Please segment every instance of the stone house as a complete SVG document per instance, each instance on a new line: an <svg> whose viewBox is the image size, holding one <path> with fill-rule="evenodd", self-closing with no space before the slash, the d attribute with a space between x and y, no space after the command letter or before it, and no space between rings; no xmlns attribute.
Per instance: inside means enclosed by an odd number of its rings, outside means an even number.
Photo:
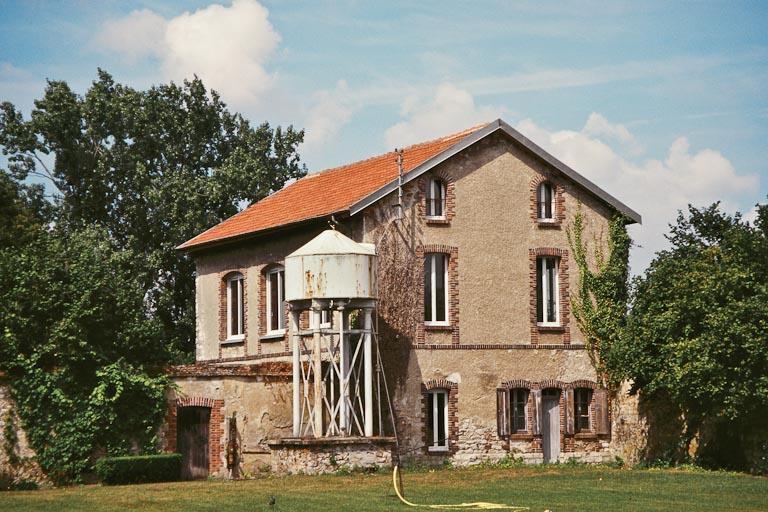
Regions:
<svg viewBox="0 0 768 512"><path fill-rule="evenodd" d="M584 239L606 247L609 220L619 212L631 222L640 222L640 215L557 159L499 119L463 132L304 177L178 247L196 260L197 363L170 370L178 389L171 397L165 438L167 449L183 452L191 475L237 476L269 465L276 471L323 472L342 464L387 463L395 450L403 458L438 463L448 458L461 465L513 455L530 462L578 460L597 461L629 456L625 442L638 422L636 409L629 399L600 388L581 333L570 310L570 293L579 279L571 259L566 230L579 210L584 216ZM285 258L330 227L348 239L375 246L378 286L375 327L399 445L392 444L394 431L383 431L362 444L346 436L296 437L292 412L292 351L289 310L285 298ZM312 317L297 314L297 329L335 328L336 313L323 311Z"/></svg>

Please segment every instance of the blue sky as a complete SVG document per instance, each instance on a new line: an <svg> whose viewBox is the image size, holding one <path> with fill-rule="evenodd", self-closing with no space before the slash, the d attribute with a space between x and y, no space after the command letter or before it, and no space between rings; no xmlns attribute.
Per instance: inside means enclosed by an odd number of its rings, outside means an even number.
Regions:
<svg viewBox="0 0 768 512"><path fill-rule="evenodd" d="M307 128L307 141L300 151L310 170L322 169L502 117L551 152L644 215L644 224L631 231L640 245L632 254L633 271L638 273L665 243L663 232L678 210L690 202L701 206L721 198L727 209L753 214L754 203L765 202L768 189L768 7L765 2L374 2L297 3L248 0L209 2L0 2L0 100L9 100L28 110L41 93L46 78L67 80L77 91L85 91L99 66L113 73L117 80L139 88L196 73L221 92L225 102L251 119Z"/></svg>

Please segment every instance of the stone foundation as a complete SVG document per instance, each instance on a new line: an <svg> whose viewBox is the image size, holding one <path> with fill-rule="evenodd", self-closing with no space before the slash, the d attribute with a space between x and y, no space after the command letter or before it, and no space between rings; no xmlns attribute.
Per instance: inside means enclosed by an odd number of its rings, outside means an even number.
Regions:
<svg viewBox="0 0 768 512"><path fill-rule="evenodd" d="M332 473L344 469L368 468L391 465L394 446L394 438L372 438L368 439L352 438L339 438L335 439L282 439L269 442L271 453L271 469L273 473L278 475L295 474L307 474L311 475L328 473Z"/></svg>

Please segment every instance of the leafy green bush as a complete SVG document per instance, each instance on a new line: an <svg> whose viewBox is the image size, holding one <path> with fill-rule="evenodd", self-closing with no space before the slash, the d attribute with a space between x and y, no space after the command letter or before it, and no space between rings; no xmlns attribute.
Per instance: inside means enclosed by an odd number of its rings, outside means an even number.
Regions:
<svg viewBox="0 0 768 512"><path fill-rule="evenodd" d="M112 457L105 457L98 460L94 466L95 472L102 482L109 485L152 482L175 481L179 480L181 476L181 465L182 459L180 454L161 454L155 455Z"/></svg>

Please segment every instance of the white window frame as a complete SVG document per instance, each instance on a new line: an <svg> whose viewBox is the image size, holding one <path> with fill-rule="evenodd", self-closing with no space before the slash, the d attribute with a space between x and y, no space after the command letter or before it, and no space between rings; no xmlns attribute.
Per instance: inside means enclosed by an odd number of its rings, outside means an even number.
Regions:
<svg viewBox="0 0 768 512"><path fill-rule="evenodd" d="M431 178L428 187L429 188L426 203L426 218L429 219L441 220L445 219L447 203L446 190L446 185L444 181L436 178ZM433 212L436 188L438 188L438 186L441 193L442 211L442 215L434 215Z"/></svg>
<svg viewBox="0 0 768 512"><path fill-rule="evenodd" d="M450 295L449 270L450 256L445 253L427 253L426 256L432 259L430 267L431 272L430 277L430 287L431 291L430 296L431 300L430 309L430 316L433 320L429 320L425 320L425 325L432 326L446 326L450 325L449 295ZM435 270L436 266L435 264L437 256L444 259L444 270L443 275L445 295L444 302L445 320L435 320L437 313L437 307L436 286L438 277Z"/></svg>
<svg viewBox="0 0 768 512"><path fill-rule="evenodd" d="M320 329L332 328L332 311L324 309L325 310L321 310L321 318ZM314 330L314 319L315 317L312 310L309 310L309 328Z"/></svg>
<svg viewBox="0 0 768 512"><path fill-rule="evenodd" d="M541 222L555 222L555 205L556 199L554 186L549 182L542 182L539 186L537 192L538 197L537 206L537 220ZM551 200L550 201L551 216L546 218L545 214L546 209L545 206L545 190L549 188Z"/></svg>
<svg viewBox="0 0 768 512"><path fill-rule="evenodd" d="M541 280L540 284L542 293L542 297L536 299L542 301L542 317L543 321L537 323L541 326L560 326L559 268L560 258L553 256L540 256L537 261L538 273L537 279ZM554 260L554 284L553 288L554 292L554 305L555 321L547 321L549 310L549 277L544 263L548 260Z"/></svg>
<svg viewBox="0 0 768 512"><path fill-rule="evenodd" d="M227 321L227 341L234 340L241 340L245 338L244 300L244 276L238 273L227 278L226 286L227 294L226 299ZM239 319L239 333L233 333L234 328L232 314L232 303L233 299L237 301L237 307Z"/></svg>
<svg viewBox="0 0 768 512"><path fill-rule="evenodd" d="M445 452L449 450L449 441L450 435L449 431L448 406L449 391L444 389L428 390L429 400L431 403L432 424L433 426L432 431L433 439L428 441L428 451ZM437 423L439 416L437 395L444 395L443 406L443 426L445 437L442 441L444 444L439 444L441 440L438 438L439 430L437 427Z"/></svg>
<svg viewBox="0 0 768 512"><path fill-rule="evenodd" d="M277 267L270 270L266 273L266 293L265 297L266 303L266 335L285 334L285 314L283 305L284 299L284 267ZM272 316L272 306L271 302L272 292L271 276L277 274L279 311L278 312L278 326L274 330L271 324ZM282 296L283 300L279 300Z"/></svg>

